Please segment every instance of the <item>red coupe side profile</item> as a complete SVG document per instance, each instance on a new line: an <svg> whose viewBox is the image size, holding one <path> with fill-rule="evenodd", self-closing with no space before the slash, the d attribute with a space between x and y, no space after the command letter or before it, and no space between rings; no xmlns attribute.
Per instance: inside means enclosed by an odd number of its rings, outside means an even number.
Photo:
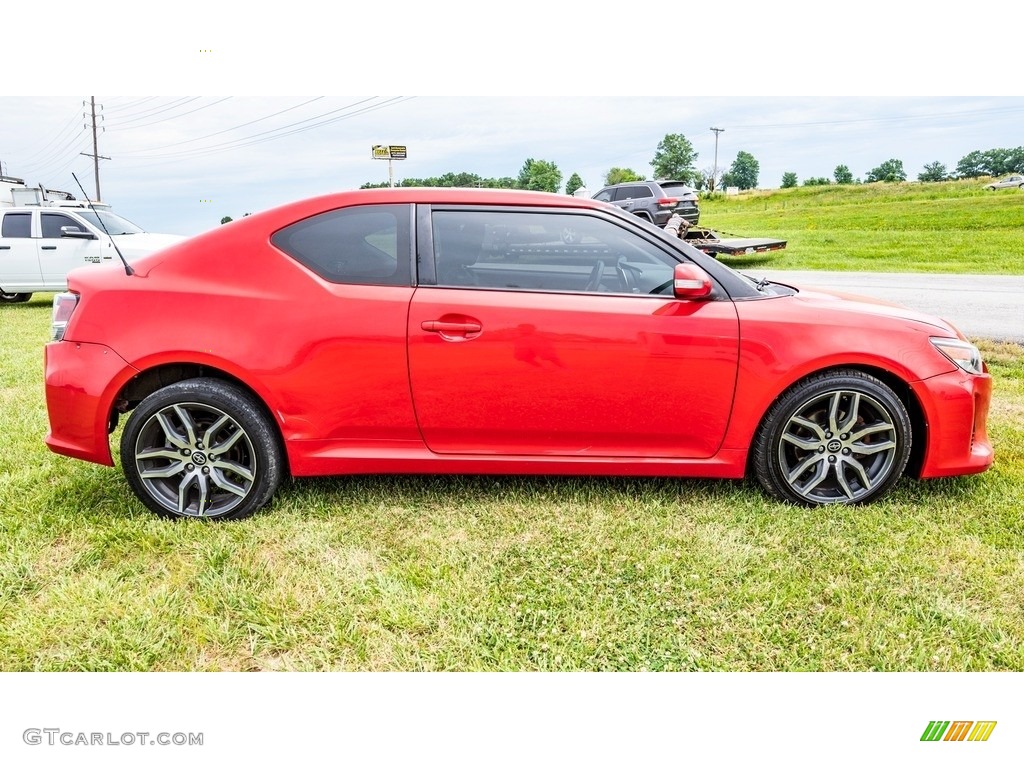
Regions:
<svg viewBox="0 0 1024 768"><path fill-rule="evenodd" d="M351 191L309 199L247 217L132 262L132 269L113 266L72 271L67 292L54 296L54 340L45 347L45 377L51 451L113 467L110 436L124 413L119 460L129 485L148 508L166 517L242 518L267 505L284 476L390 473L538 474L756 478L771 496L801 505L852 504L879 499L907 473L926 478L983 472L994 460L986 428L992 381L977 349L944 320L868 299L821 293L749 278L607 203L562 195L503 190L405 188Z"/></svg>

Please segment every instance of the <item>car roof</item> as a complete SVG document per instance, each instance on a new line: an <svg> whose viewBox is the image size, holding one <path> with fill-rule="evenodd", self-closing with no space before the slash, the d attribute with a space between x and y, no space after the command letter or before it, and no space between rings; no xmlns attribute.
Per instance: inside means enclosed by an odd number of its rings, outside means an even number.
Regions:
<svg viewBox="0 0 1024 768"><path fill-rule="evenodd" d="M287 205L301 205L315 201L327 204L335 203L338 207L361 204L379 204L383 203L404 204L414 203L515 205L577 207L595 207L586 199L556 193L507 189L447 187L395 187L344 191L299 201Z"/></svg>
<svg viewBox="0 0 1024 768"><path fill-rule="evenodd" d="M680 185L689 187L690 185L683 181L667 179L661 179L657 180L642 180L625 182L609 185L605 185L601 190L642 184L672 185Z"/></svg>

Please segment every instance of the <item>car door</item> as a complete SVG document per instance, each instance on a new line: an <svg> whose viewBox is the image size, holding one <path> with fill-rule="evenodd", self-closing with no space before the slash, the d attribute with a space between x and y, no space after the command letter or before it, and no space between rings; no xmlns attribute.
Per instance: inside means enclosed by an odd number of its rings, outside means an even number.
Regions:
<svg viewBox="0 0 1024 768"><path fill-rule="evenodd" d="M483 210L433 209L429 227L421 227L420 262L433 266L434 275L423 275L411 302L408 325L410 378L417 419L426 445L436 453L618 457L708 458L719 449L728 423L735 383L738 351L738 320L732 301L679 301L671 295L673 256L638 230L597 212L556 212L548 210Z"/></svg>
<svg viewBox="0 0 1024 768"><path fill-rule="evenodd" d="M88 263L98 263L106 256L109 260L111 255L105 252L108 248L112 251L107 238L96 235L83 221L66 213L54 211L40 211L39 264L44 287L53 290L63 290L66 286L66 277L70 270ZM68 235L64 228L83 234L79 237Z"/></svg>
<svg viewBox="0 0 1024 768"><path fill-rule="evenodd" d="M630 185L628 186L622 186L616 189L613 198L613 203L624 210L632 213L643 208L643 199L645 194L649 194L644 186Z"/></svg>
<svg viewBox="0 0 1024 768"><path fill-rule="evenodd" d="M0 213L0 288L9 293L39 290L43 287L36 240L32 238L32 210Z"/></svg>

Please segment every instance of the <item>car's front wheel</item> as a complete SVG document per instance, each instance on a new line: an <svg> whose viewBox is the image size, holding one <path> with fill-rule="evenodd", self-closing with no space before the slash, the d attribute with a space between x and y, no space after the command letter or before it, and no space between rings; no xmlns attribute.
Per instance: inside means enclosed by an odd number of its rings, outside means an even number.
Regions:
<svg viewBox="0 0 1024 768"><path fill-rule="evenodd" d="M270 500L284 473L278 438L270 418L250 394L235 384L215 379L197 378L168 385L145 398L130 416L122 436L120 450L123 471L133 491L148 508L162 516L176 518L238 519L252 514Z"/></svg>
<svg viewBox="0 0 1024 768"><path fill-rule="evenodd" d="M0 292L0 302L9 303L21 303L29 301L32 295L31 293L22 293Z"/></svg>
<svg viewBox="0 0 1024 768"><path fill-rule="evenodd" d="M804 505L864 503L881 497L899 480L909 459L912 440L912 429L907 408L891 388L877 378L859 371L848 370L822 373L800 382L784 394L770 410L756 436L753 448L753 468L758 481L772 496Z"/></svg>

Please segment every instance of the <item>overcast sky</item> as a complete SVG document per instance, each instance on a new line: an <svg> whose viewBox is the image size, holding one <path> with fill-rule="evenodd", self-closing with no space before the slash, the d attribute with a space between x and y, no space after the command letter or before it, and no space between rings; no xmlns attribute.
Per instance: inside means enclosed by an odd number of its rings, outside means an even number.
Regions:
<svg viewBox="0 0 1024 768"><path fill-rule="evenodd" d="M888 158L900 159L911 180L934 160L952 169L969 151L1024 145L1024 98L1020 94L1017 57L965 55L952 19L870 0L858 3L856 14L799 0L764 5L727 0L655 21L596 9L592 3L523 1L498 13L459 4L393 2L378 9L292 1L273 17L254 14L252 4L179 1L173 13L146 18L137 4L108 0L102 14L86 14L38 39L30 35L7 35L7 63L20 63L0 99L0 170L31 183L76 192L73 172L93 195L92 135L82 105L94 93L102 115L98 145L102 198L147 230L191 235L219 225L222 216L236 217L299 198L388 180L388 162L371 159L372 144L405 144L409 159L394 162L395 181L465 171L485 177L517 176L527 157L554 161L566 180L577 172L593 193L614 165L648 176L658 143L667 133L684 133L698 153L697 169L710 169L716 160L713 127L721 128L717 166L726 169L740 151L750 152L760 163L759 186L778 187L784 172L827 177L842 163L859 179ZM28 4L7 9L8 29L31 28L38 10ZM315 95L351 92L440 93L435 96ZM990 2L981 0L972 9L985 14Z"/></svg>

